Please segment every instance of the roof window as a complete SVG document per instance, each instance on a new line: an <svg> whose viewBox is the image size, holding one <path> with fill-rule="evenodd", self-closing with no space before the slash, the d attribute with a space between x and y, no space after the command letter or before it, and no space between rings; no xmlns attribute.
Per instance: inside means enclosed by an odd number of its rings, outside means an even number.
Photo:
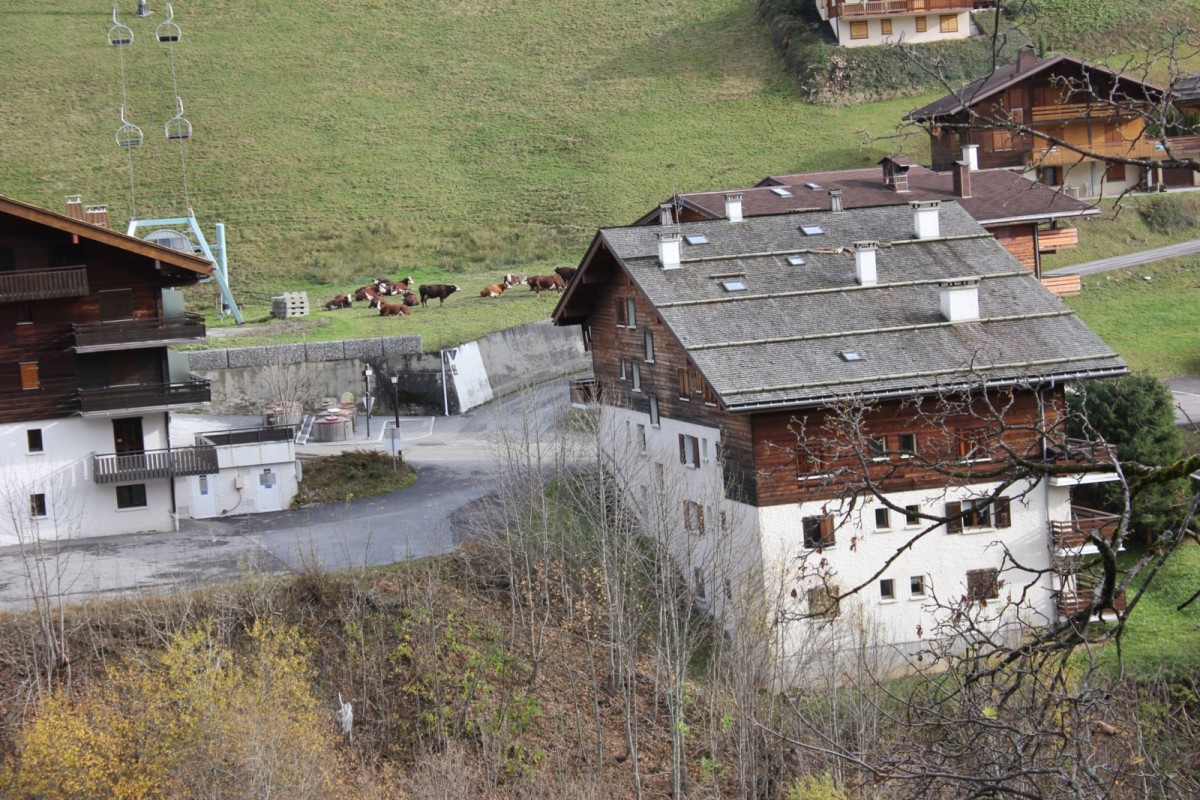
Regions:
<svg viewBox="0 0 1200 800"><path fill-rule="evenodd" d="M811 190L819 190L822 188L821 185L814 182L809 182L804 185Z"/></svg>
<svg viewBox="0 0 1200 800"><path fill-rule="evenodd" d="M795 266L800 266L806 263L802 257L798 255L787 256L787 261L790 265Z"/></svg>
<svg viewBox="0 0 1200 800"><path fill-rule="evenodd" d="M862 360L862 356L857 350L845 350L838 353L844 362L856 362Z"/></svg>
<svg viewBox="0 0 1200 800"><path fill-rule="evenodd" d="M770 191L780 197L792 197L793 195L791 191L784 187L781 186L771 187Z"/></svg>
<svg viewBox="0 0 1200 800"><path fill-rule="evenodd" d="M824 234L824 230L822 226L818 225L801 225L800 230L807 236L820 235Z"/></svg>
<svg viewBox="0 0 1200 800"><path fill-rule="evenodd" d="M738 292L747 291L747 286L744 280L737 278L722 280L721 283L722 287L728 292Z"/></svg>
<svg viewBox="0 0 1200 800"><path fill-rule="evenodd" d="M684 236L684 238L687 244L692 246L697 245L708 244L709 240L707 236L703 234L688 234Z"/></svg>

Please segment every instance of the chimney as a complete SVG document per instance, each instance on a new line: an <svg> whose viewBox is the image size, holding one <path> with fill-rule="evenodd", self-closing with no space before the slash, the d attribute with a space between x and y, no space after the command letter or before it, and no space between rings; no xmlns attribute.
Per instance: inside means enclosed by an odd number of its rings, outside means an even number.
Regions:
<svg viewBox="0 0 1200 800"><path fill-rule="evenodd" d="M1016 74L1023 73L1035 65L1038 59L1035 49L1032 45L1026 45L1018 50L1016 66Z"/></svg>
<svg viewBox="0 0 1200 800"><path fill-rule="evenodd" d="M70 195L66 197L66 216L81 221L85 220L84 212L81 200L81 195Z"/></svg>
<svg viewBox="0 0 1200 800"><path fill-rule="evenodd" d="M724 195L726 216L730 222L739 222L743 221L743 197L742 193L732 193Z"/></svg>
<svg viewBox="0 0 1200 800"><path fill-rule="evenodd" d="M842 190L838 189L831 189L829 192L831 212L839 213L844 211L843 199L842 194Z"/></svg>
<svg viewBox="0 0 1200 800"><path fill-rule="evenodd" d="M953 187L955 196L962 198L969 198L972 196L971 191L971 170L969 164L964 161L959 161L955 163L953 171Z"/></svg>
<svg viewBox="0 0 1200 800"><path fill-rule="evenodd" d="M673 204L670 203L660 204L660 225L665 227L674 224L673 208Z"/></svg>
<svg viewBox="0 0 1200 800"><path fill-rule="evenodd" d="M877 268L876 253L879 242L873 241L854 242L856 279L859 285L866 286L872 286L877 285Z"/></svg>
<svg viewBox="0 0 1200 800"><path fill-rule="evenodd" d="M665 270L680 268L681 264L681 235L677 233L658 234L658 256L661 267Z"/></svg>
<svg viewBox="0 0 1200 800"><path fill-rule="evenodd" d="M913 209L914 221L914 231L916 239L931 239L940 237L939 211L940 201L911 201L909 206Z"/></svg>
<svg viewBox="0 0 1200 800"><path fill-rule="evenodd" d="M904 165L896 165L892 177L893 193L909 192L908 181L908 167Z"/></svg>
<svg viewBox="0 0 1200 800"><path fill-rule="evenodd" d="M979 320L978 279L964 279L941 282L939 285L941 293L940 303L942 316L948 321L952 323L975 321Z"/></svg>
<svg viewBox="0 0 1200 800"><path fill-rule="evenodd" d="M110 224L108 212L106 205L96 205L86 207L86 212L85 221L98 227L109 228Z"/></svg>
<svg viewBox="0 0 1200 800"><path fill-rule="evenodd" d="M962 149L962 160L967 163L971 171L975 171L979 170L978 151L979 146L975 144L965 144Z"/></svg>

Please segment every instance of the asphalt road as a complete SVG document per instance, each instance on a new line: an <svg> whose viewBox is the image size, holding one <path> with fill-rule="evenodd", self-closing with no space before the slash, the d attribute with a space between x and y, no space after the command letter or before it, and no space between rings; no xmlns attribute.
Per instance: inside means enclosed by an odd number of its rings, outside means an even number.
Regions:
<svg viewBox="0 0 1200 800"><path fill-rule="evenodd" d="M1090 275L1159 261L1200 252L1200 238L1166 246L1055 269L1046 271L1044 275L1069 274Z"/></svg>
<svg viewBox="0 0 1200 800"><path fill-rule="evenodd" d="M169 591L214 583L257 573L317 568L329 569L386 564L450 552L469 532L466 517L474 503L495 490L500 443L535 439L547 445L562 440L554 425L568 407L566 379L537 387L463 415L448 417L402 418L401 429L405 461L419 473L417 483L402 491L339 505L183 522L179 532L71 539L33 551L14 547L0 548L0 609L30 608L35 596L73 601L108 595ZM178 415L181 431L172 430L173 440L194 431L236 426L238 420L200 415ZM358 425L360 439L348 445L388 450L390 420L375 418L370 439L365 438L365 425ZM332 451L329 446L309 445L297 449L309 455Z"/></svg>

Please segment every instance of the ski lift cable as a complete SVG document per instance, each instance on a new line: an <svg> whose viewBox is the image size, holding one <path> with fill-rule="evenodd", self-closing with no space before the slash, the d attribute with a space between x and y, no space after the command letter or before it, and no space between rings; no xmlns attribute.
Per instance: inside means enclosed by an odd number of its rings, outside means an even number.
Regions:
<svg viewBox="0 0 1200 800"><path fill-rule="evenodd" d="M192 127L189 121L183 118L183 104L179 92L177 70L174 54L174 44L181 38L182 32L178 24L174 22L172 4L166 3L167 19L156 28L156 39L167 46L172 82L172 88L176 99L177 113L167 123L165 129L166 137L179 142L180 163L184 208L191 207L189 194L185 142L191 137Z"/></svg>

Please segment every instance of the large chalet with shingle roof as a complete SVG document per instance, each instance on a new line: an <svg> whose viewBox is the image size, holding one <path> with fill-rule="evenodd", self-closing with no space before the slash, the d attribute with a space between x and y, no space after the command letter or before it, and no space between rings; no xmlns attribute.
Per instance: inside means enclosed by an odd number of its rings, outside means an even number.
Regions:
<svg viewBox="0 0 1200 800"><path fill-rule="evenodd" d="M579 325L592 353L606 459L648 520L658 498L674 534L669 545L699 599L726 618L748 598L766 599L770 624L774 643L789 675L812 669L814 614L827 614L828 598L857 588L836 607L874 621L890 654L903 658L921 647L921 631L932 631L948 598L1000 599L989 606L997 627L1014 620L1045 625L1084 591L1048 569L1062 541L1050 533L1078 528L1068 479L1005 483L993 471L998 447L1031 458L1049 457L1037 426L1053 423L1064 407L1064 385L1076 379L1120 375L1127 370L1119 358L955 201L930 200L900 205L676 222L668 227L637 225L599 230L552 316L557 325ZM857 448L831 425L847 407L858 408ZM1003 423L974 407L995 394ZM952 396L963 404L954 415L929 413ZM1009 597L1002 588L1029 587ZM897 550L928 527L910 548Z"/></svg>

